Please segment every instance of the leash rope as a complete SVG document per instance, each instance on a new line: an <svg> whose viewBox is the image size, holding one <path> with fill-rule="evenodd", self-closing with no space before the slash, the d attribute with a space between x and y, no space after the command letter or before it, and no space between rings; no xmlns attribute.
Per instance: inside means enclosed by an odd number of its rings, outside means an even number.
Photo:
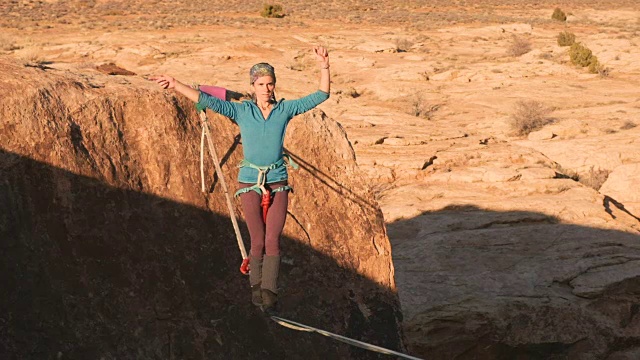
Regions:
<svg viewBox="0 0 640 360"><path fill-rule="evenodd" d="M407 359L418 360L422 360L422 359L392 350L343 336L296 322L275 316L271 316L272 320L280 325L294 330L308 332L315 332L330 338L367 350L383 354L398 356Z"/></svg>
<svg viewBox="0 0 640 360"><path fill-rule="evenodd" d="M243 268L248 272L248 257L242 238L229 192L226 183L224 179L224 175L220 166L217 154L216 154L213 142L211 138L209 124L205 111L199 111L199 115L202 123L201 150L201 166L202 188L203 192L205 191L204 170L204 143L206 138L208 144L209 152L212 158L215 168L217 174L224 193L232 222L235 232L238 244L243 260L241 268L241 272L246 273Z"/></svg>

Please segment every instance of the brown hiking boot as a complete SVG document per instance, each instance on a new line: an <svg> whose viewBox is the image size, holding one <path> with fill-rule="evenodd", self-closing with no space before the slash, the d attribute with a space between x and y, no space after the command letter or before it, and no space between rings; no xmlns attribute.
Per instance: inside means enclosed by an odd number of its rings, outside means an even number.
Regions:
<svg viewBox="0 0 640 360"><path fill-rule="evenodd" d="M262 283L262 289L261 293L262 297L262 310L269 315L272 315L275 311L277 300L277 291L278 293L277 281L279 272L280 256L276 255L272 256L265 255L263 259L262 278L261 285Z"/></svg>
<svg viewBox="0 0 640 360"><path fill-rule="evenodd" d="M249 276L251 289L251 300L254 305L258 306L262 306L261 284L262 274L262 265L263 261L262 257L250 256L250 272Z"/></svg>
<svg viewBox="0 0 640 360"><path fill-rule="evenodd" d="M270 290L266 289L261 289L262 311L269 315L270 315L276 312L277 296L277 294L276 294Z"/></svg>
<svg viewBox="0 0 640 360"><path fill-rule="evenodd" d="M251 300L254 305L258 306L262 306L263 304L263 300L261 290L261 285L259 282L258 284L251 286Z"/></svg>

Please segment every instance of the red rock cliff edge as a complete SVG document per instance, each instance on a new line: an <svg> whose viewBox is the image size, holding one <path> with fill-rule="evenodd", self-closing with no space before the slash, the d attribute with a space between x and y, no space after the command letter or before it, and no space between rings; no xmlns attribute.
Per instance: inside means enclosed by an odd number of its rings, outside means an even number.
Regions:
<svg viewBox="0 0 640 360"><path fill-rule="evenodd" d="M284 329L267 319L250 304L248 278L239 273L240 256L222 192L209 158L206 166L211 194L200 193L199 166L200 125L193 104L138 77L112 77L91 70L67 71L26 67L19 63L0 59L0 239L0 281L4 290L0 302L4 315L0 321L0 353L2 358L181 358L199 359L262 358L378 358L376 354L357 349L314 334ZM302 169L290 173L294 189L282 243L281 295L282 317L397 350L403 350L400 322L401 314L395 287L391 251L380 210L356 165L354 153L341 126L318 109L293 119L284 145ZM229 186L235 192L238 161L242 154L237 127L226 118L209 113L214 139ZM248 236L241 223L248 249Z"/></svg>

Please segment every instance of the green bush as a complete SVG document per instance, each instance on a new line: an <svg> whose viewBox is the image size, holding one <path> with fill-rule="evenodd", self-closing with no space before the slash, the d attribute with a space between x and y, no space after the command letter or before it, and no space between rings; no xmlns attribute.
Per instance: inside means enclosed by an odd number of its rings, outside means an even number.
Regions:
<svg viewBox="0 0 640 360"><path fill-rule="evenodd" d="M267 18L280 18L284 17L283 10L281 5L277 5L265 4L261 12L261 16Z"/></svg>
<svg viewBox="0 0 640 360"><path fill-rule="evenodd" d="M571 47L569 51L570 57L572 63L578 66L584 67L588 67L589 72L600 75L604 77L609 76L609 69L605 68L605 66L601 64L596 56L592 52L589 48L580 43L574 43Z"/></svg>
<svg viewBox="0 0 640 360"><path fill-rule="evenodd" d="M576 65L583 67L589 66L595 60L592 51L588 48L580 43L574 43L571 47L569 51L571 62Z"/></svg>
<svg viewBox="0 0 640 360"><path fill-rule="evenodd" d="M598 57L592 56L592 59L589 64L588 67L589 72L595 74L600 74L605 71L604 70L604 66L600 64L600 63L597 58Z"/></svg>
<svg viewBox="0 0 640 360"><path fill-rule="evenodd" d="M565 13L559 8L555 8L555 9L552 15L552 19L560 21L566 21L567 17Z"/></svg>
<svg viewBox="0 0 640 360"><path fill-rule="evenodd" d="M570 46L574 44L576 38L575 34L572 33L567 31L562 31L564 32L559 33L557 37L557 42L559 46Z"/></svg>
<svg viewBox="0 0 640 360"><path fill-rule="evenodd" d="M608 77L610 74L610 69L601 64L598 59L594 55L593 59L589 65L588 69L590 73L597 74L601 76L602 77Z"/></svg>

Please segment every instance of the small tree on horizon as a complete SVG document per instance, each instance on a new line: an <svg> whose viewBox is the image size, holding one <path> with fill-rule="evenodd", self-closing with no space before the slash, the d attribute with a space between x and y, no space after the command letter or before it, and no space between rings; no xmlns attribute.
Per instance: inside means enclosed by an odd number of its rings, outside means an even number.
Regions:
<svg viewBox="0 0 640 360"><path fill-rule="evenodd" d="M267 18L282 18L285 16L282 11L283 11L283 9L281 5L265 4L261 12L261 16Z"/></svg>

